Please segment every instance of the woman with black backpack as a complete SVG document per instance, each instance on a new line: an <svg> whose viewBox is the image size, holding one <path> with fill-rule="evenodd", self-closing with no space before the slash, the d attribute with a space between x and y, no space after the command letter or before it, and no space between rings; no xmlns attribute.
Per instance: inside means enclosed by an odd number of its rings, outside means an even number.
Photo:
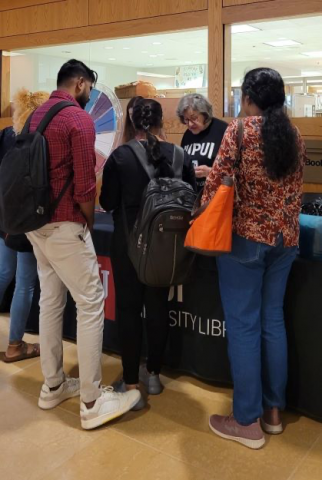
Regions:
<svg viewBox="0 0 322 480"><path fill-rule="evenodd" d="M125 144L116 149L108 160L104 169L100 203L106 211L113 211L114 229L111 252L111 256L116 293L117 318L121 347L123 370L123 378L113 386L117 392L138 388L139 380L144 384L149 394L161 394L163 387L159 378L163 355L167 340L169 324L168 303L169 288L148 287L139 281L135 270L128 256L128 247L126 229L131 231L139 211L142 195L150 179L129 144ZM137 133L136 140L146 151L148 162L155 169L155 177L174 177L172 165L174 145L161 140L162 122L162 107L156 100L144 99L135 103L132 116L132 120ZM196 188L194 169L190 159L185 153L182 174L182 179ZM143 309L145 305L147 324L147 364L140 367L140 363L143 329ZM137 410L145 407L145 401L142 400L133 408Z"/></svg>

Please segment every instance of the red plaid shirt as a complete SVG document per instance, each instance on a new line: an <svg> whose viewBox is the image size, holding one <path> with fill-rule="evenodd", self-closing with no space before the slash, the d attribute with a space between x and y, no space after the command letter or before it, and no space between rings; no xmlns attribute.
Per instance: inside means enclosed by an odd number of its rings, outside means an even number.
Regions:
<svg viewBox="0 0 322 480"><path fill-rule="evenodd" d="M30 132L35 131L43 117L52 106L61 101L70 101L75 103L75 107L68 107L59 112L50 123L44 133L49 148L50 166L49 173L53 199L57 198L70 174L74 174L72 181L60 202L50 222L68 221L86 223L85 219L80 210L79 203L83 203L93 200L96 195L95 160L94 146L95 142L95 129L91 117L83 110L72 96L62 91L54 91L46 102L35 111L31 121Z"/></svg>

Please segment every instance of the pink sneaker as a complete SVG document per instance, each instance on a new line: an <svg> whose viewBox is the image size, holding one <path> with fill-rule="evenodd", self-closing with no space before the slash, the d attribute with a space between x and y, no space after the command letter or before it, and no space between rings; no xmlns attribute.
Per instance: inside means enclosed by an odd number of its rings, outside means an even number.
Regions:
<svg viewBox="0 0 322 480"><path fill-rule="evenodd" d="M213 415L210 417L209 424L211 430L220 437L238 442L252 449L259 449L265 445L265 439L259 420L247 426L240 425L234 418L232 414L229 416Z"/></svg>

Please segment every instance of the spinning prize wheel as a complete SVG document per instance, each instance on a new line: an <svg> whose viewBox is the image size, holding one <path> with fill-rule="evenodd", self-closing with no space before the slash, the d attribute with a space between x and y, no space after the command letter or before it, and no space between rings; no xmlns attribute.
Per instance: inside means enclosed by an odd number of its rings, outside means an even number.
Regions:
<svg viewBox="0 0 322 480"><path fill-rule="evenodd" d="M92 90L90 100L86 106L86 110L90 115L94 122L96 133L95 149L96 155L96 163L95 170L97 177L101 176L106 161L112 152L119 144L122 138L123 132L123 114L121 104L113 91L106 86L101 84L97 84L95 89Z"/></svg>

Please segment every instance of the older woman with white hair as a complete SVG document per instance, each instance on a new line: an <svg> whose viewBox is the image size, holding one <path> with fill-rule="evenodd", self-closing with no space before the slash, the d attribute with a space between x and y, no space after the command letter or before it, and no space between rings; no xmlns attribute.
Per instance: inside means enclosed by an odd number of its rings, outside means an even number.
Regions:
<svg viewBox="0 0 322 480"><path fill-rule="evenodd" d="M181 122L188 127L182 139L181 145L184 149L192 158L195 168L198 191L202 190L204 186L206 178L210 172L218 151L224 134L227 127L227 123L218 119L213 117L212 106L208 100L202 94L188 94L181 98L178 105L177 114Z"/></svg>

